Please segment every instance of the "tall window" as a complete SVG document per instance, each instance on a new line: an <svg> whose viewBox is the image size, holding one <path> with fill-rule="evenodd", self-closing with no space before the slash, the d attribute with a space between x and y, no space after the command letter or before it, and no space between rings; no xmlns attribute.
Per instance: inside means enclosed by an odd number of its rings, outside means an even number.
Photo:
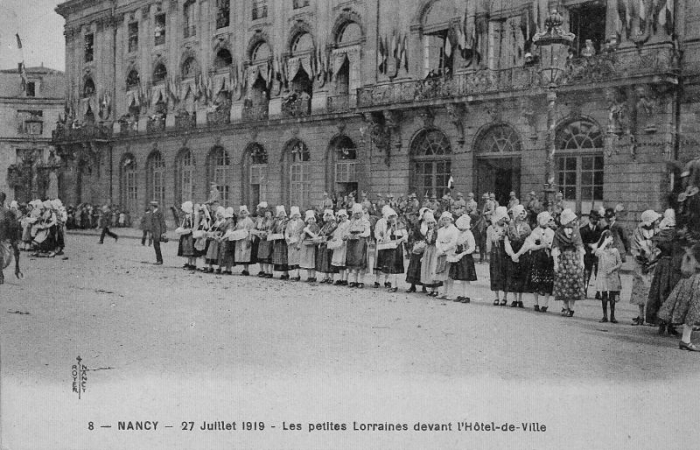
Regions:
<svg viewBox="0 0 700 450"><path fill-rule="evenodd" d="M310 205L310 192L311 184L310 171L311 167L309 163L310 159L310 151L304 142L297 140L288 146L289 158L290 163L289 168L289 175L290 185L289 193L291 205L298 206L302 208Z"/></svg>
<svg viewBox="0 0 700 450"><path fill-rule="evenodd" d="M194 78L196 74L198 69L198 65L196 60L192 57L186 59L182 66L181 75L183 79Z"/></svg>
<svg viewBox="0 0 700 450"><path fill-rule="evenodd" d="M84 62L92 62L94 58L94 34L90 33L89 34L85 34L84 39Z"/></svg>
<svg viewBox="0 0 700 450"><path fill-rule="evenodd" d="M133 69L128 73L126 80L126 84L127 90L137 89L140 83L140 78L137 70Z"/></svg>
<svg viewBox="0 0 700 450"><path fill-rule="evenodd" d="M415 138L411 148L413 169L413 187L421 196L425 194L436 195L441 198L447 190L452 168L451 164L452 158L451 147L448 139L441 131L434 129L423 131Z"/></svg>
<svg viewBox="0 0 700 450"><path fill-rule="evenodd" d="M196 2L192 1L187 1L183 6L183 15L184 37L186 38L191 37L196 35L195 12Z"/></svg>
<svg viewBox="0 0 700 450"><path fill-rule="evenodd" d="M165 44L166 34L166 15L163 13L155 15L154 38L154 43L156 46Z"/></svg>
<svg viewBox="0 0 700 450"><path fill-rule="evenodd" d="M217 52L215 59L214 64L215 69L223 69L232 65L233 60L230 51L226 49L222 49Z"/></svg>
<svg viewBox="0 0 700 450"><path fill-rule="evenodd" d="M252 20L256 20L268 17L268 0L253 0Z"/></svg>
<svg viewBox="0 0 700 450"><path fill-rule="evenodd" d="M138 50L139 26L138 22L133 22L128 24L128 52L135 52Z"/></svg>
<svg viewBox="0 0 700 450"><path fill-rule="evenodd" d="M575 55L580 56L582 51L586 45L586 40L591 40L596 52L600 51L605 39L606 13L606 7L605 3L588 2L573 7L569 10L570 22L570 30L576 36L572 46Z"/></svg>
<svg viewBox="0 0 700 450"><path fill-rule="evenodd" d="M26 92L26 96L29 97L36 97L36 82L31 81L27 83Z"/></svg>
<svg viewBox="0 0 700 450"><path fill-rule="evenodd" d="M332 155L334 163L334 185L333 190L339 195L348 195L349 193L358 191L357 162L357 151L354 143L348 136L342 136L333 143Z"/></svg>
<svg viewBox="0 0 700 450"><path fill-rule="evenodd" d="M230 23L230 0L217 0L217 12L216 25L217 29L221 28L228 27Z"/></svg>
<svg viewBox="0 0 700 450"><path fill-rule="evenodd" d="M188 149L183 149L180 153L177 160L176 167L177 168L176 179L177 184L176 191L178 197L179 203L186 201L190 201L194 199L195 187L195 182L194 173L195 169L194 160L191 151Z"/></svg>
<svg viewBox="0 0 700 450"><path fill-rule="evenodd" d="M120 203L125 206L128 211L132 212L136 212L138 208L137 199L137 174L135 161L133 155L127 154L122 158L121 171L121 199Z"/></svg>
<svg viewBox="0 0 700 450"><path fill-rule="evenodd" d="M165 165L161 153L156 151L151 154L148 159L148 201L157 201L162 206L165 202L165 183L164 185Z"/></svg>
<svg viewBox="0 0 700 450"><path fill-rule="evenodd" d="M557 178L559 188L564 195L564 200L570 208L580 213L587 214L590 210L602 205L604 192L604 171L603 138L601 131L595 123L585 120L580 120L572 122L561 128L557 134L556 142L557 156L556 160Z"/></svg>
<svg viewBox="0 0 700 450"><path fill-rule="evenodd" d="M94 95L96 90L96 88L94 82L91 78L86 78L84 82L82 98L88 98Z"/></svg>
<svg viewBox="0 0 700 450"><path fill-rule="evenodd" d="M167 69L166 69L164 64L160 63L155 68L153 74L153 83L155 84L159 84L164 83L167 77Z"/></svg>
<svg viewBox="0 0 700 450"><path fill-rule="evenodd" d="M268 155L265 149L259 144L255 143L249 147L248 178L248 194L246 197L250 205L256 205L261 201L266 199L266 192Z"/></svg>
<svg viewBox="0 0 700 450"><path fill-rule="evenodd" d="M460 13L455 6L454 2L443 0L438 0L431 5L423 18L423 58L424 76L436 76L447 75L452 72L455 50L449 36L450 25L453 19L460 17Z"/></svg>
<svg viewBox="0 0 700 450"><path fill-rule="evenodd" d="M221 195L221 205L229 205L231 198L230 182L231 176L231 161L229 156L223 147L217 146L212 149L209 156L209 178L210 182L216 183Z"/></svg>

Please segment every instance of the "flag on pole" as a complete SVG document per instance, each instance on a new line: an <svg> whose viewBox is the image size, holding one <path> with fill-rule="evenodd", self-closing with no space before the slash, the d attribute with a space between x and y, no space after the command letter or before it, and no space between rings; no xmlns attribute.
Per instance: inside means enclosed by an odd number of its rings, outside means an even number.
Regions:
<svg viewBox="0 0 700 450"><path fill-rule="evenodd" d="M18 33L15 34L17 43L17 47L20 52L20 56L21 60L18 64L18 72L20 77L21 85L21 92L26 93L28 83L26 69L24 61L24 57L22 49L23 48L21 39Z"/></svg>
<svg viewBox="0 0 700 450"><path fill-rule="evenodd" d="M454 186L454 179L451 175L448 181L447 186L448 189L452 189Z"/></svg>

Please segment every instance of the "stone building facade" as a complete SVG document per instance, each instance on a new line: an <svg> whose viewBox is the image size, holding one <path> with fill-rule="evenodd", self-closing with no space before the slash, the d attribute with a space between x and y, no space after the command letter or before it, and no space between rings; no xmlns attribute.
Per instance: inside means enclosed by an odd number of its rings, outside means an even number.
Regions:
<svg viewBox="0 0 700 450"><path fill-rule="evenodd" d="M26 89L22 90L22 79L17 69L4 70L0 71L0 190L7 194L8 201L16 199L22 203L37 198L58 197L59 177L63 170L52 143L52 132L64 107L65 84L63 72L41 67L26 68Z"/></svg>
<svg viewBox="0 0 700 450"><path fill-rule="evenodd" d="M344 193L443 195L451 177L458 192L494 192L503 203L512 189L522 198L528 191L562 190L569 205L582 214L597 206L623 203L633 219L645 208L664 208L669 187L677 180L677 164L697 155L700 76L700 5L686 0L636 1L564 0L557 2L563 30L576 34L569 47L533 45L535 34L546 32L550 5L546 0L463 1L459 0L69 0L56 9L65 18L67 95L71 115L55 132L55 142L65 159L64 196L71 202L117 203L136 216L151 199L176 205L185 200L204 201L212 181L219 185L226 204L284 203L309 207L321 204L323 193ZM552 174L546 173L545 161L554 146Z"/></svg>

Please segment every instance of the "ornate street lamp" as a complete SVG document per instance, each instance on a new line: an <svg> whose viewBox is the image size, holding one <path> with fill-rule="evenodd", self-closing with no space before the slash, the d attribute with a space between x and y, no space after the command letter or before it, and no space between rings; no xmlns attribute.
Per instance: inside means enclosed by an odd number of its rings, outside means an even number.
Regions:
<svg viewBox="0 0 700 450"><path fill-rule="evenodd" d="M547 86L547 98L548 106L545 167L545 183L544 187L547 205L551 204L555 189L554 184L554 157L556 149L555 141L557 85L566 69L569 48L576 36L572 33L562 30L563 18L556 10L552 10L545 21L546 31L534 34L533 43L538 46L539 54L540 74L543 86Z"/></svg>

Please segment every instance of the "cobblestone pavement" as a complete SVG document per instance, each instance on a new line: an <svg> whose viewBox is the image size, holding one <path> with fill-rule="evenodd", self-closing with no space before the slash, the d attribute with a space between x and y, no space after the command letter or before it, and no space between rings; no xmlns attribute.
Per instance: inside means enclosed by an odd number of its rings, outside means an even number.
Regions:
<svg viewBox="0 0 700 450"><path fill-rule="evenodd" d="M560 318L558 304L551 301L549 314L534 313L530 297L525 296L526 309L492 307L485 265L477 265L480 280L471 287L472 304L463 305L412 294L367 288L362 290L235 276L219 276L181 270L175 242L164 244L165 266L152 265L154 251L134 239L109 240L98 246L96 235L70 234L66 257L33 259L23 252L23 281L7 275L7 284L0 287L0 309L2 445L6 449L183 448L500 448L612 448L693 447L698 441L700 355L678 350L676 338L658 337L654 328L629 326L637 310L627 303L630 279L624 277L623 301L617 305L620 324L600 324L600 303L591 299L577 304L575 318ZM417 421L437 423L477 422L546 424L546 432L422 432L411 429ZM264 421L265 431L196 431L203 421ZM88 368L86 388L80 399L72 390L72 367L79 355ZM407 432L352 431L354 423L408 423ZM159 421L157 431L117 431L117 421ZM346 423L349 431L308 432L308 422ZM194 431L181 431L182 422L195 421ZM304 431L283 430L299 422ZM115 230L125 236L135 236L134 231Z"/></svg>

